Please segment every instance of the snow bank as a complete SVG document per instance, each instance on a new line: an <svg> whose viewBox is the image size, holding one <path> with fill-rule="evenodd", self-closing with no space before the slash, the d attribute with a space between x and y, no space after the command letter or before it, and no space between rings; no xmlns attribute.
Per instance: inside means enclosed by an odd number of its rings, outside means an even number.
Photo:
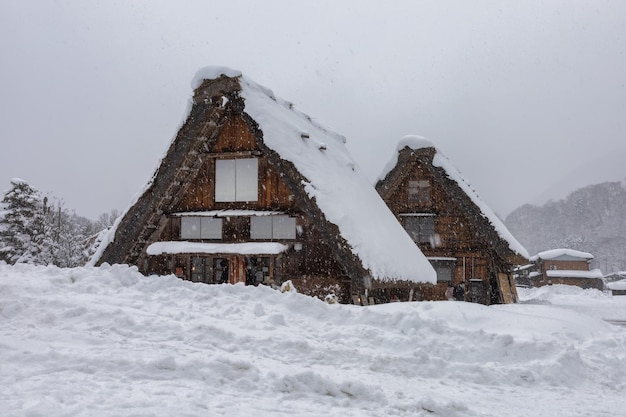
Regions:
<svg viewBox="0 0 626 417"><path fill-rule="evenodd" d="M603 275L600 269L595 269L590 271L580 270L546 270L545 273L547 277L565 277L582 278L586 278L603 279Z"/></svg>
<svg viewBox="0 0 626 417"><path fill-rule="evenodd" d="M523 304L533 304L550 305L556 307L575 311L605 321L626 321L626 297L618 296L613 297L609 294L595 289L583 289L579 287L567 285L553 285L536 288L518 288L519 297Z"/></svg>
<svg viewBox="0 0 626 417"><path fill-rule="evenodd" d="M141 276L134 267L120 265L73 269L0 265L0 407L3 416L128 415L160 416L164 415L363 416L558 416L623 416L623 393L626 388L626 330L565 307L546 305L568 296L579 307L598 305L615 299L593 291L555 286L528 294L544 296L544 303L489 307L459 302L397 303L367 307L332 305L293 292L281 293L264 286L206 285L180 280L172 276ZM626 303L612 306L615 313L626 319Z"/></svg>

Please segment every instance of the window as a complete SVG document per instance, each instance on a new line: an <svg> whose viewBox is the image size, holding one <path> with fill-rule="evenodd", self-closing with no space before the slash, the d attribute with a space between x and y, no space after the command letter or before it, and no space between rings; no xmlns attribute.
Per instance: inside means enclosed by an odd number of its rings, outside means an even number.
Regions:
<svg viewBox="0 0 626 417"><path fill-rule="evenodd" d="M404 228L413 240L418 243L425 243L430 242L430 239L435 233L434 216L430 215L417 215L413 216L404 216Z"/></svg>
<svg viewBox="0 0 626 417"><path fill-rule="evenodd" d="M431 264L435 270L437 275L437 282L448 282L452 281L453 276L456 265L456 260L430 260Z"/></svg>
<svg viewBox="0 0 626 417"><path fill-rule="evenodd" d="M426 203L430 202L430 182L427 180L410 180L408 186L408 201L413 202L422 203Z"/></svg>
<svg viewBox="0 0 626 417"><path fill-rule="evenodd" d="M280 239L296 239L296 222L295 218L284 215L275 215L273 216L257 216L251 217L250 224L250 235L251 239L259 240Z"/></svg>
<svg viewBox="0 0 626 417"><path fill-rule="evenodd" d="M191 257L191 275L190 277L191 281L195 282L214 283L213 273L212 271L211 264L212 262L210 257Z"/></svg>
<svg viewBox="0 0 626 417"><path fill-rule="evenodd" d="M250 222L250 235L251 239L272 239L272 216L257 216L255 217L251 217Z"/></svg>
<svg viewBox="0 0 626 417"><path fill-rule="evenodd" d="M232 159L216 160L215 179L215 202L235 202L258 201L258 159L254 158L247 158L245 159Z"/></svg>
<svg viewBox="0 0 626 417"><path fill-rule="evenodd" d="M180 235L181 239L222 239L222 218L204 217L181 217L181 231Z"/></svg>
<svg viewBox="0 0 626 417"><path fill-rule="evenodd" d="M272 216L272 234L274 239L296 239L296 225L295 218L284 215L278 216Z"/></svg>

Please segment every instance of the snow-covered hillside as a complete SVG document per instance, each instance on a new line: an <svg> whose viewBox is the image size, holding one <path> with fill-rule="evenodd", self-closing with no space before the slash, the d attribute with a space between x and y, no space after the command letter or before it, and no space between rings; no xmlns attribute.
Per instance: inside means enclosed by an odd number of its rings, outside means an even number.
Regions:
<svg viewBox="0 0 626 417"><path fill-rule="evenodd" d="M332 305L294 293L281 293L266 287L194 284L170 277L145 277L126 265L71 269L0 265L0 416L378 416L623 416L626 385L626 329L601 321L607 311L626 319L626 298L610 297L595 291L552 289L524 292L527 304L488 306L454 302L397 303L367 307Z"/></svg>
<svg viewBox="0 0 626 417"><path fill-rule="evenodd" d="M559 248L569 248L591 253L594 257L593 268L599 268L606 274L626 269L626 254L623 248L626 247L626 219L624 207L626 207L626 182L607 182L578 189L561 200L550 201L542 206L523 205L507 216L505 223L511 232L526 248L532 255L542 251Z"/></svg>

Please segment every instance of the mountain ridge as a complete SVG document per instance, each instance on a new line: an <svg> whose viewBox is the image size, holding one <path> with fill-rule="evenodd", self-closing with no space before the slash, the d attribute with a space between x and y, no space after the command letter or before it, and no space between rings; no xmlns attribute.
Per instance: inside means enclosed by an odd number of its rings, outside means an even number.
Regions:
<svg viewBox="0 0 626 417"><path fill-rule="evenodd" d="M594 255L593 268L600 268L604 274L626 270L626 207L626 181L608 181L579 188L560 200L550 200L542 205L525 204L517 208L506 217L505 224L516 238L533 254L546 250L558 248L568 248L589 252Z"/></svg>

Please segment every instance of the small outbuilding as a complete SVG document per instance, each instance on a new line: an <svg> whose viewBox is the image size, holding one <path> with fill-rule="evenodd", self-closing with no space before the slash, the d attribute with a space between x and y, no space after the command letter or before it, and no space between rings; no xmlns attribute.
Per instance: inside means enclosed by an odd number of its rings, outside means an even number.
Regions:
<svg viewBox="0 0 626 417"><path fill-rule="evenodd" d="M455 294L449 287L464 290L463 300L485 304L517 302L518 297L512 273L513 266L527 263L528 254L525 248L512 236L503 223L480 198L469 183L440 151L428 140L415 136L407 136L400 141L390 161L379 178L376 189L414 242L426 256L433 266L437 274L437 284L433 286L423 285L420 289L422 299L439 300L450 298L450 293Z"/></svg>
<svg viewBox="0 0 626 417"><path fill-rule="evenodd" d="M626 296L626 279L621 279L623 280L614 281L607 283L607 286L609 290L610 290L612 295L617 296Z"/></svg>
<svg viewBox="0 0 626 417"><path fill-rule="evenodd" d="M155 173L137 199L114 225L91 261L93 265L120 263L136 265L142 273L175 274L182 279L210 284L229 283L280 285L290 280L299 291L322 298L337 296L341 302L365 304L372 301L371 288L383 285L404 285L408 287L435 281L435 273L428 261L404 231L347 151L344 137L320 125L310 117L295 110L292 104L276 97L272 91L255 83L237 71L224 68L209 67L199 71L193 82L193 99L189 114Z"/></svg>
<svg viewBox="0 0 626 417"><path fill-rule="evenodd" d="M592 254L571 249L561 248L541 252L529 259L535 266L535 273L532 277L532 286L538 287L540 286L557 284L572 285L584 288L594 288L600 290L604 290L604 278L600 269L590 269L590 264L594 257Z"/></svg>

